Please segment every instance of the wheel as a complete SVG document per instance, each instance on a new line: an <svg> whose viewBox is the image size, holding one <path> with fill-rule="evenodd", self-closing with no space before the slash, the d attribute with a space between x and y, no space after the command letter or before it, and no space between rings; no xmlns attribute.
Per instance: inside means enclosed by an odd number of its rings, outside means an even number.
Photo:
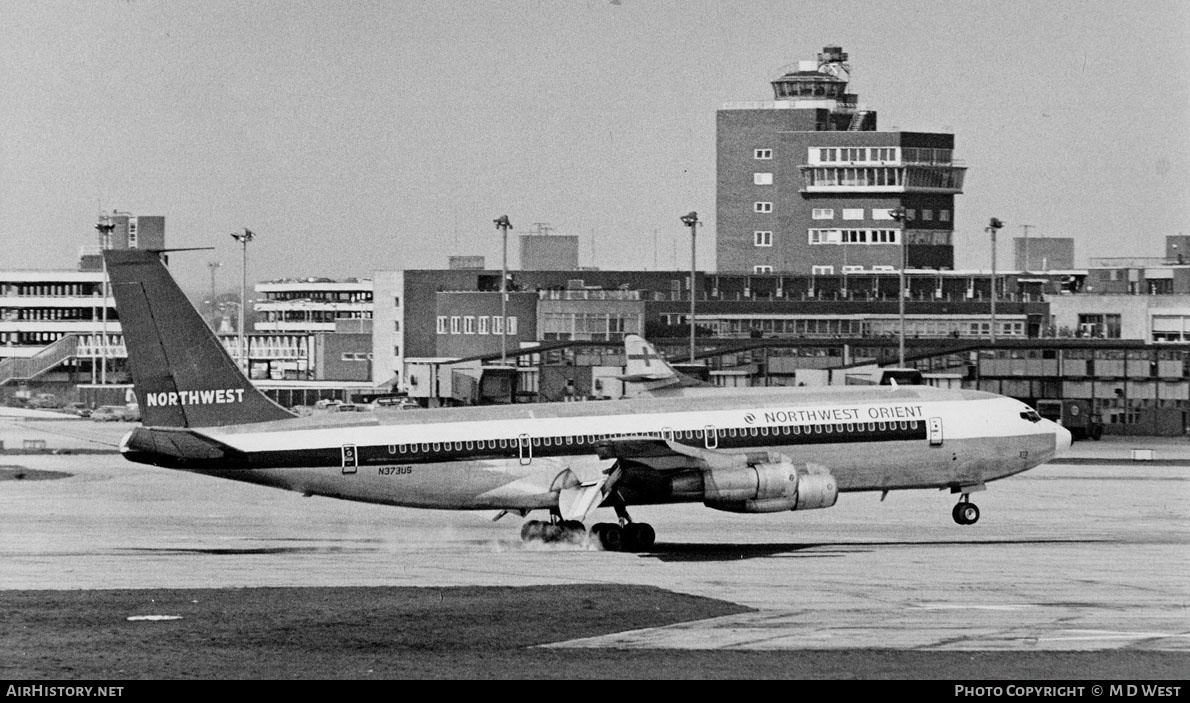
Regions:
<svg viewBox="0 0 1190 703"><path fill-rule="evenodd" d="M623 547L623 530L618 524L610 523L599 523L591 528L591 535L600 545L606 551L620 551Z"/></svg>
<svg viewBox="0 0 1190 703"><path fill-rule="evenodd" d="M570 520L562 522L560 525L562 531L559 540L575 544L582 544L586 536L587 532L585 527L581 521Z"/></svg>
<svg viewBox="0 0 1190 703"><path fill-rule="evenodd" d="M543 540L544 535L544 529L548 524L537 520L531 520L524 523L521 530L521 539L526 542Z"/></svg>
<svg viewBox="0 0 1190 703"><path fill-rule="evenodd" d="M971 525L978 521L980 514L978 507L974 503L966 502L960 502L954 508L952 512L952 516L957 524L964 525Z"/></svg>
<svg viewBox="0 0 1190 703"><path fill-rule="evenodd" d="M552 543L564 540L566 533L561 524L552 523L543 523L541 539L544 543Z"/></svg>
<svg viewBox="0 0 1190 703"><path fill-rule="evenodd" d="M623 527L623 548L627 551L640 551L649 549L655 544L655 532L651 525L644 523L629 523Z"/></svg>

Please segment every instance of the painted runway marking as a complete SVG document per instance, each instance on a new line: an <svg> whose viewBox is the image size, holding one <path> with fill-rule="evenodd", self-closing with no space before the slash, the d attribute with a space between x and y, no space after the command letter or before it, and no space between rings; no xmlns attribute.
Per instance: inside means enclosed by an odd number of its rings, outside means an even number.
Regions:
<svg viewBox="0 0 1190 703"><path fill-rule="evenodd" d="M913 607L929 610L977 610L1000 611L1016 611L1039 607L1034 604L1002 605L960 604L951 604L936 603L932 604L917 604Z"/></svg>
<svg viewBox="0 0 1190 703"><path fill-rule="evenodd" d="M1190 633L1135 632L1100 630L1070 630L1071 633L1084 633L1080 635L1063 637L1048 637L1038 638L1039 641L1087 641L1121 639L1140 639L1165 638L1190 637Z"/></svg>

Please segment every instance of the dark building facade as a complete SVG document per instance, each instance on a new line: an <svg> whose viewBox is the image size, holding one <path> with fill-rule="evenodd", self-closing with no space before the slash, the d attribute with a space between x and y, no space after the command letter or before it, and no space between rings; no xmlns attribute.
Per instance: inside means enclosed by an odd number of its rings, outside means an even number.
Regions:
<svg viewBox="0 0 1190 703"><path fill-rule="evenodd" d="M726 104L717 113L717 261L720 272L825 274L900 269L903 255L909 268L953 269L954 195L961 193L966 168L954 160L954 135L941 133L877 131L877 112L860 108L856 95L845 93L849 75L847 56L839 47L826 47L815 62L800 62L799 69L773 81L774 101ZM896 219L897 208L904 208L904 221Z"/></svg>

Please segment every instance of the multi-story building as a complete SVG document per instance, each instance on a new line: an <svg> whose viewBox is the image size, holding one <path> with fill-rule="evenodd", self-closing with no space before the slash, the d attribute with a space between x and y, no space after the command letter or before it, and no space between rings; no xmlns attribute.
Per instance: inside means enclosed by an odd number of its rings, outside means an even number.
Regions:
<svg viewBox="0 0 1190 703"><path fill-rule="evenodd" d="M0 385L21 383L34 379L44 382L94 383L123 379L125 351L119 322L111 295L104 299L103 271L35 270L0 270Z"/></svg>
<svg viewBox="0 0 1190 703"><path fill-rule="evenodd" d="M287 332L298 333L335 332L337 320L371 320L373 285L371 280L348 279L340 281L324 278L301 279L287 279L257 283L254 288L257 298L252 307L256 313L255 332Z"/></svg>
<svg viewBox="0 0 1190 703"><path fill-rule="evenodd" d="M877 130L877 112L859 106L857 95L846 93L850 70L841 48L826 46L816 62L800 62L798 69L772 81L774 101L725 103L717 112L716 248L720 272L828 274L909 268L953 269L954 195L961 193L966 168L954 159L954 138L952 134Z"/></svg>
<svg viewBox="0 0 1190 703"><path fill-rule="evenodd" d="M368 382L372 375L371 323L372 319L372 281L355 279L337 281L327 278L303 278L262 282L255 285L256 299L252 304L255 320L252 333L244 336L250 377L261 381L339 381ZM238 359L240 354L238 335L233 330L219 329L225 346L232 357Z"/></svg>
<svg viewBox="0 0 1190 703"><path fill-rule="evenodd" d="M114 384L127 382L126 353L114 300L106 287L101 251L105 249L164 248L164 216L139 216L124 212L115 211L101 215L90 238L97 236L97 244L80 247L77 270L0 270L0 387L16 387L34 380L41 384Z"/></svg>
<svg viewBox="0 0 1190 703"><path fill-rule="evenodd" d="M698 336L710 338L895 338L900 324L897 296L900 281L898 272L870 271L845 275L713 274L697 273L694 287ZM631 332L653 338L684 336L688 330L691 292L688 272L608 271L511 271L505 338L508 350L539 342L576 341L618 341ZM406 359L475 357L500 354L499 270L408 270L374 272L373 382L402 387ZM906 273L906 337L936 339L975 339L991 337L990 276L980 273L916 269ZM1005 339L1036 337L1044 334L1050 317L1045 296L1059 294L1071 274L1022 274L999 273L996 336Z"/></svg>

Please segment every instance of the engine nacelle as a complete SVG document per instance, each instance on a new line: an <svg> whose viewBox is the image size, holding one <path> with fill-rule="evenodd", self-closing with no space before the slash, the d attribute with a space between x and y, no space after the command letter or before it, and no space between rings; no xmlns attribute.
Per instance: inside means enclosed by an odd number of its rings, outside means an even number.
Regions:
<svg viewBox="0 0 1190 703"><path fill-rule="evenodd" d="M831 507L837 502L838 492L837 482L831 474L812 474L806 473L799 475L798 486L798 500L795 509L800 510L816 509Z"/></svg>
<svg viewBox="0 0 1190 703"><path fill-rule="evenodd" d="M711 469L703 471L703 501L707 507L728 512L747 513L764 513L832 507L837 500L838 491L836 479L829 474L811 474L804 470L799 470L790 460L777 463L760 463L738 468Z"/></svg>

